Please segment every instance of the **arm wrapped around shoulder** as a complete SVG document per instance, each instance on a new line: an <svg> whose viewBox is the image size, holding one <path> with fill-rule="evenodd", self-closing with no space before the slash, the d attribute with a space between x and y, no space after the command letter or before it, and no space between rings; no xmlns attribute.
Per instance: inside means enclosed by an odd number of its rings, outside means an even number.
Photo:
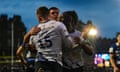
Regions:
<svg viewBox="0 0 120 72"><path fill-rule="evenodd" d="M92 55L93 53L93 46L87 41L81 41L80 44L85 52L89 55Z"/></svg>

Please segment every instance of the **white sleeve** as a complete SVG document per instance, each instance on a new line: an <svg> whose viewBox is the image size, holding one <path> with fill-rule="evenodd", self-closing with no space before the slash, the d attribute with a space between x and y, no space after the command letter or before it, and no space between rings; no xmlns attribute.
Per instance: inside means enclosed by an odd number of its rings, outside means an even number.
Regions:
<svg viewBox="0 0 120 72"><path fill-rule="evenodd" d="M62 43L63 47L72 48L73 42L71 37L70 37L68 32L67 29L64 24L61 23L59 27L60 28L60 32L62 37Z"/></svg>

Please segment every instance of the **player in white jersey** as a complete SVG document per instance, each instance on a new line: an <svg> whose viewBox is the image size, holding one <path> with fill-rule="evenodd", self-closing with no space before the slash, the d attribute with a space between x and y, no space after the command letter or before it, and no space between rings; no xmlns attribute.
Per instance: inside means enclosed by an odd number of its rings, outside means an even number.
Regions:
<svg viewBox="0 0 120 72"><path fill-rule="evenodd" d="M43 54L44 55L43 58L47 59L49 61L56 61L54 62L58 61L59 64L61 61L60 57L62 54L61 50L62 48L62 43L68 40L64 39L68 36L68 33L64 25L64 24L61 23L56 21L47 21L49 22L39 24L38 27L42 28L41 29L41 30L37 35L31 36L30 41L31 44L34 44L38 52ZM37 61L41 60L42 59L38 57L36 60ZM66 45L69 46L69 45L70 44Z"/></svg>
<svg viewBox="0 0 120 72"><path fill-rule="evenodd" d="M32 61L33 63L34 59L33 56L30 55L33 54L31 51L31 48L29 48L30 50L27 51L29 52L25 55L27 56L24 60L24 57L22 57L23 50L24 52L27 46L28 49L27 45L27 44L29 41L30 36L35 35L41 30L40 27L34 26L36 27L34 27L24 36L24 40L22 45L20 45L17 51L17 55L21 60L22 63L26 65L25 66L27 65L27 71L29 72L29 71L33 72L33 70L32 70L28 67L32 67L31 66L32 65L34 64L30 62ZM48 16L49 20L57 20L57 19L59 15L59 9L56 7L51 7L49 10L49 18ZM29 61L27 60L30 59ZM31 58L32 56L32 60ZM29 57L28 58L28 56L29 56ZM30 64L30 63L31 63L32 64ZM28 64L29 64L29 65L28 66ZM33 69L34 68L32 68L32 69Z"/></svg>
<svg viewBox="0 0 120 72"><path fill-rule="evenodd" d="M30 44L36 48L37 52L35 67L35 72L46 72L46 70L50 72L62 72L62 68L60 64L61 64L62 47L63 46L68 47L72 47L72 42L69 36L68 35L67 29L66 29L65 25L60 22L54 21L48 21L47 16L48 15L47 12L48 12L46 7L41 7L37 9L37 14L38 18L41 23L37 26L41 28L41 31L36 35L30 37Z"/></svg>
<svg viewBox="0 0 120 72"><path fill-rule="evenodd" d="M72 38L75 42L76 43L77 43L74 49L71 49L63 48L63 60L64 72L83 72L83 67L84 63L83 62L82 51L84 51L89 54L91 55L92 53L91 46L87 43L89 42L85 42L81 36L81 32L76 30L75 27L78 21L78 19L77 15L75 11L66 11L68 12L64 12L61 18L63 19L61 21L66 25L67 29L69 32L70 34L68 35L72 37Z"/></svg>

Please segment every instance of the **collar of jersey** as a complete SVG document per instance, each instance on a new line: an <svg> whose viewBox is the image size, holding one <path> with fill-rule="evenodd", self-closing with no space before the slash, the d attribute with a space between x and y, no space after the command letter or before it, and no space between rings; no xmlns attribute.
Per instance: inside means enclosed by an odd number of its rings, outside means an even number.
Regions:
<svg viewBox="0 0 120 72"><path fill-rule="evenodd" d="M50 20L48 20L44 22L40 22L40 24L43 24L49 21Z"/></svg>

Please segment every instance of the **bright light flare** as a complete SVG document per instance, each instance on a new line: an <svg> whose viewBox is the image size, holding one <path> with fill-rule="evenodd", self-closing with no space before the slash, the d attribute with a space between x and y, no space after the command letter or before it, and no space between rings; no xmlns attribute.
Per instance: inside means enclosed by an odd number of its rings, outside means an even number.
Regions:
<svg viewBox="0 0 120 72"><path fill-rule="evenodd" d="M96 36L97 34L97 30L95 28L91 28L88 34L92 36Z"/></svg>

